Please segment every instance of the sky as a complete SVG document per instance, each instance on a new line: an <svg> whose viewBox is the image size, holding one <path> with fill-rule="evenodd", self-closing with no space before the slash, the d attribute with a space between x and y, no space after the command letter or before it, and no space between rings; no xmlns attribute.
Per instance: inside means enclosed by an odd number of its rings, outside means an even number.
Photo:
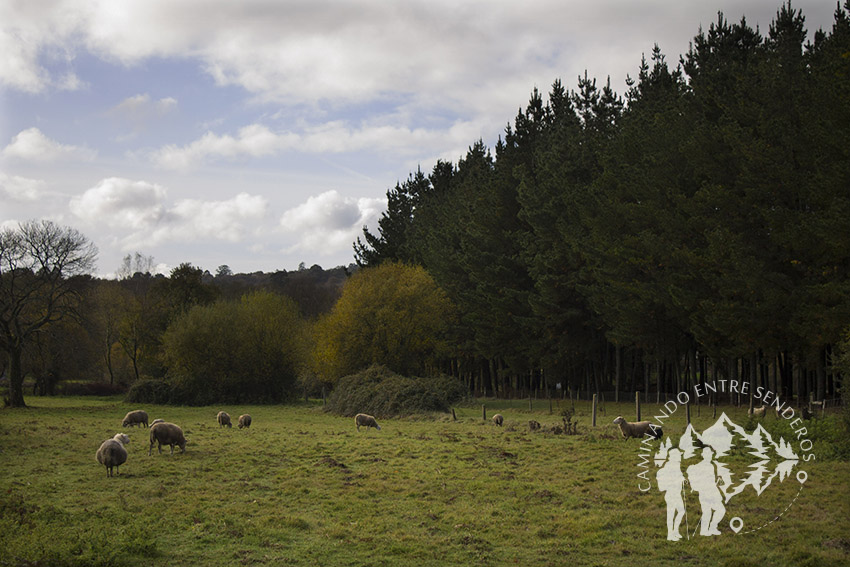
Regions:
<svg viewBox="0 0 850 567"><path fill-rule="evenodd" d="M479 138L491 149L536 87L545 94L557 78L570 90L584 73L624 94L626 77L637 75L641 57L657 44L674 66L701 28L707 30L721 11L729 22L746 21L766 34L781 2L742 0L528 0L397 0L67 0L0 0L0 226L13 228L23 221L45 218L80 231L99 248L97 275L111 277L127 254L150 256L162 274L185 262L214 273L224 264L236 273L298 269L300 264L329 268L354 262L352 243L367 225L374 233L389 190L418 168L429 173L438 159L457 161ZM831 28L835 1L795 0L791 7L803 10L809 32Z"/></svg>

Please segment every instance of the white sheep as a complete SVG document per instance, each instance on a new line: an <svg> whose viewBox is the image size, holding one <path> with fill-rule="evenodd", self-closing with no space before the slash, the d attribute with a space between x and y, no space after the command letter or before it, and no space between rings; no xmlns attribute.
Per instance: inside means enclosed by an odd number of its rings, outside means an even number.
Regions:
<svg viewBox="0 0 850 567"><path fill-rule="evenodd" d="M243 414L238 417L238 428L242 429L243 427L248 428L251 426L252 421L252 417L248 414Z"/></svg>
<svg viewBox="0 0 850 567"><path fill-rule="evenodd" d="M748 408L748 416L759 417L764 417L765 415L766 407L763 405L759 407Z"/></svg>
<svg viewBox="0 0 850 567"><path fill-rule="evenodd" d="M120 465L125 463L127 459L127 452L123 445L131 440L126 434L119 433L112 438L104 441L100 446L96 453L96 460L106 468L108 478L112 476L114 466L116 474L118 474L118 469Z"/></svg>
<svg viewBox="0 0 850 567"><path fill-rule="evenodd" d="M181 428L175 424L167 422L161 422L152 426L150 430L150 440L149 457L151 454L154 443L158 443L159 454L163 453L161 449L162 445L170 445L172 456L174 445L177 445L181 450L185 454L185 447L187 442Z"/></svg>
<svg viewBox="0 0 850 567"><path fill-rule="evenodd" d="M123 419L122 426L125 427L136 425L148 427L148 414L143 410L135 410L127 413Z"/></svg>
<svg viewBox="0 0 850 567"><path fill-rule="evenodd" d="M158 423L163 423L164 421L163 419L157 418L151 422L150 427L154 427L152 426Z"/></svg>
<svg viewBox="0 0 850 567"><path fill-rule="evenodd" d="M225 426L229 428L232 427L230 415L223 411L219 411L217 415L217 421L221 428Z"/></svg>
<svg viewBox="0 0 850 567"><path fill-rule="evenodd" d="M502 415L500 414L495 414L492 418L493 423L498 426L502 426L503 424L504 419Z"/></svg>
<svg viewBox="0 0 850 567"><path fill-rule="evenodd" d="M648 421L634 422L628 422L621 416L619 416L612 422L618 425L625 439L632 437L641 438L648 434L656 439L660 439L663 434L662 428Z"/></svg>
<svg viewBox="0 0 850 567"><path fill-rule="evenodd" d="M360 426L368 427L373 427L380 431L381 429L380 425L377 424L376 420L373 416L361 413L360 413L355 416L355 423L358 431L360 430Z"/></svg>

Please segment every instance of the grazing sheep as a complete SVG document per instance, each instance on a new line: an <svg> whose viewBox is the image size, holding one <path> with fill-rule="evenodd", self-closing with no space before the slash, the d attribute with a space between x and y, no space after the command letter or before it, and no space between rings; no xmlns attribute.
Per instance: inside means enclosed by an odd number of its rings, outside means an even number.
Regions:
<svg viewBox="0 0 850 567"><path fill-rule="evenodd" d="M492 418L493 423L498 426L502 426L503 424L504 419L502 415L500 414L495 414Z"/></svg>
<svg viewBox="0 0 850 567"><path fill-rule="evenodd" d="M248 428L251 426L252 420L251 416L248 414L243 414L238 417L238 428L242 429L243 427Z"/></svg>
<svg viewBox="0 0 850 567"><path fill-rule="evenodd" d="M227 426L228 428L232 427L230 415L223 411L219 411L217 415L217 421L221 427Z"/></svg>
<svg viewBox="0 0 850 567"><path fill-rule="evenodd" d="M763 405L759 407L755 407L748 409L748 416L757 417L764 417L765 415L766 407Z"/></svg>
<svg viewBox="0 0 850 567"><path fill-rule="evenodd" d="M113 466L115 469L115 473L118 474L118 467L127 461L127 452L123 445L129 442L130 438L125 434L119 433L112 438L104 441L100 446L96 453L96 460L106 467L107 476L111 477L113 473Z"/></svg>
<svg viewBox="0 0 850 567"><path fill-rule="evenodd" d="M124 418L122 424L123 427L133 426L138 424L141 428L142 423L146 427L148 427L148 414L143 410L135 410L127 413Z"/></svg>
<svg viewBox="0 0 850 567"><path fill-rule="evenodd" d="M538 421L534 420L530 420L528 423L529 429L532 431L536 431L541 429L541 425Z"/></svg>
<svg viewBox="0 0 850 567"><path fill-rule="evenodd" d="M358 431L360 430L360 426L368 427L373 427L380 431L381 429L380 425L378 425L374 417L366 414L359 413L355 417L355 423Z"/></svg>
<svg viewBox="0 0 850 567"><path fill-rule="evenodd" d="M648 434L657 439L661 438L663 434L662 428L652 424L648 421L634 422L628 422L621 416L619 416L612 422L618 425L625 439L632 437L640 438Z"/></svg>
<svg viewBox="0 0 850 567"><path fill-rule="evenodd" d="M163 419L157 418L151 422L150 427L154 427L152 426L158 423L163 423L164 421Z"/></svg>
<svg viewBox="0 0 850 567"><path fill-rule="evenodd" d="M172 456L174 445L177 445L181 450L185 454L185 447L187 442L181 428L175 424L166 422L162 422L152 426L150 430L150 440L149 457L151 454L154 443L158 444L159 454L163 453L161 449L162 445L170 445Z"/></svg>

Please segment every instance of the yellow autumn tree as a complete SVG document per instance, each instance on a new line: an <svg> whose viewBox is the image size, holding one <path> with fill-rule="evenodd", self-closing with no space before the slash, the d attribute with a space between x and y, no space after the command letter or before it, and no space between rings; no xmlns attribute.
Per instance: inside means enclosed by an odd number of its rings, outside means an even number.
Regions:
<svg viewBox="0 0 850 567"><path fill-rule="evenodd" d="M362 269L346 282L340 298L330 313L319 320L314 328L314 371L326 381L335 382L341 377L358 371L373 364L381 364L402 375L426 374L440 359L448 355L446 336L454 315L453 306L443 291L422 267L386 262L378 266Z"/></svg>

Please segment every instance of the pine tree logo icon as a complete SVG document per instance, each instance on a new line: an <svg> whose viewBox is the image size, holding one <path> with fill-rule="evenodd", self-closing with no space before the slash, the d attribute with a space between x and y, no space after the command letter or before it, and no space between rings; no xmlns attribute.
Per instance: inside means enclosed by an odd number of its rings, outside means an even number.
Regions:
<svg viewBox="0 0 850 567"><path fill-rule="evenodd" d="M685 537L689 539L698 533L702 536L714 536L723 534L724 519L731 515L729 509L734 508L735 500L753 495L760 496L771 486L784 482L800 464L800 459L788 442L780 436L777 442L760 423L749 433L723 413L715 423L699 434L690 423L675 446L668 436L653 457L657 468L656 479L659 491L664 493L667 507L667 540L677 541ZM751 533L760 529L765 525L747 525L744 519L735 514L726 524L733 533ZM801 486L794 499L798 497L807 477L805 471L799 470L796 476ZM766 523L771 523L779 517L775 516ZM693 505L694 495L699 505ZM691 500L690 511L687 500Z"/></svg>

